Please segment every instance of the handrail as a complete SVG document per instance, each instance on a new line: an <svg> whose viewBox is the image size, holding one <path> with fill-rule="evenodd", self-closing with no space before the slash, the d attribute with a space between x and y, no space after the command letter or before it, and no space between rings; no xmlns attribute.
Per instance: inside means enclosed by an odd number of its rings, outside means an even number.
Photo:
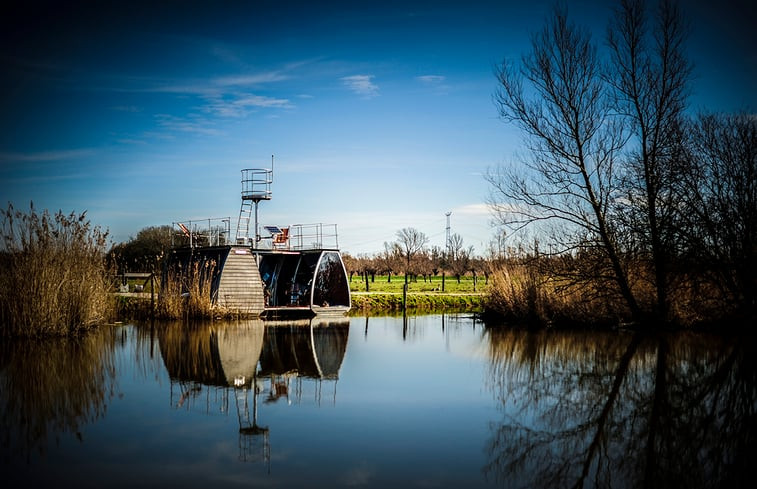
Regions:
<svg viewBox="0 0 757 489"><path fill-rule="evenodd" d="M172 247L178 247L187 246L191 247L206 246L220 246L231 244L231 217L223 217L221 218L211 218L196 220L177 221L172 223L171 244Z"/></svg>
<svg viewBox="0 0 757 489"><path fill-rule="evenodd" d="M338 249L338 239L337 224L312 223L314 224L295 224L287 226L263 226L264 229L268 228L281 230L281 233L272 232L270 236L263 237L258 245L259 249L265 249L288 250L294 251L314 249Z"/></svg>
<svg viewBox="0 0 757 489"><path fill-rule="evenodd" d="M260 226L264 228L279 229L280 233L271 232L269 236L262 236L256 247L260 249L288 250L293 251L320 249L338 249L338 233L336 224L313 223L309 224L294 224L286 226ZM172 222L171 247L184 247L223 246L236 244L231 233L232 225L237 224L229 217L190 220ZM254 243L244 243L248 247Z"/></svg>
<svg viewBox="0 0 757 489"><path fill-rule="evenodd" d="M243 200L270 200L272 196L271 185L273 181L273 170L262 168L241 169L242 175L242 190L241 195Z"/></svg>

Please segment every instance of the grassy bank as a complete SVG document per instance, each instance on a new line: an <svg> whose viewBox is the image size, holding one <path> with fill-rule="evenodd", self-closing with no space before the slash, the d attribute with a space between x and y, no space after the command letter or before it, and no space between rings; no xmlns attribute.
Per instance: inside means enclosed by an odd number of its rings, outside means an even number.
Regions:
<svg viewBox="0 0 757 489"><path fill-rule="evenodd" d="M464 294L476 294L485 292L487 288L486 281L483 276L477 277L475 281L473 277L468 275L460 277L459 281L453 276L446 276L443 281L441 274L425 280L420 276L408 282L408 293L441 293ZM389 277L385 275L368 276L368 292L395 293L403 293L404 277L400 275ZM366 284L363 277L354 276L349 283L351 292L366 292Z"/></svg>
<svg viewBox="0 0 757 489"><path fill-rule="evenodd" d="M477 311L482 308L484 301L484 296L480 294L446 294L430 293L408 293L406 307L411 310L418 311L437 311L450 309L458 311ZM352 306L354 310L371 311L395 311L402 310L403 295L399 293L371 292L352 292Z"/></svg>

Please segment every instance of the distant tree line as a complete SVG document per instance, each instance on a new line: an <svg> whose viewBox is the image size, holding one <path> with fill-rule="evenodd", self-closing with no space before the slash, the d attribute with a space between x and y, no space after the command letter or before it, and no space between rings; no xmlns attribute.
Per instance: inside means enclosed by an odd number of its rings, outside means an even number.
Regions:
<svg viewBox="0 0 757 489"><path fill-rule="evenodd" d="M385 242L383 251L373 254L365 254L354 256L343 252L343 259L350 279L367 274L374 281L376 275L384 276L391 281L394 276L401 276L403 280L411 280L416 281L420 278L425 281L443 274L459 281L465 275L483 275L486 281L492 268L492 259L475 256L473 246L465 247L463 238L458 234L452 234L449 247L427 246L428 240L424 233L410 227L397 231L397 239L392 242Z"/></svg>
<svg viewBox="0 0 757 489"><path fill-rule="evenodd" d="M172 228L168 225L144 227L136 235L125 242L115 244L108 253L108 257L119 273L130 272L145 272L160 271L163 259L171 247L171 236Z"/></svg>
<svg viewBox="0 0 757 489"><path fill-rule="evenodd" d="M620 317L648 325L755 317L757 297L757 119L750 113L690 115L688 107L692 66L685 53L687 30L684 16L674 2L664 0L649 9L642 0L621 0L610 18L603 52L585 29L569 21L566 9L557 6L542 30L532 37L531 51L518 61L505 60L496 70L499 87L494 99L502 119L522 129L528 150L515 167L494 169L486 176L492 188L489 204L498 222L513 232L527 229L550 247L548 255L560 260L537 260L541 277L552 277L564 289L601 291Z"/></svg>

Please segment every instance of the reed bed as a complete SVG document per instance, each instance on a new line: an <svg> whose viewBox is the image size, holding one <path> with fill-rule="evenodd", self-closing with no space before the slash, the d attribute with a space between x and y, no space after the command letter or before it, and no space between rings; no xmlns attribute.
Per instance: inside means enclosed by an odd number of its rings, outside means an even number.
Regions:
<svg viewBox="0 0 757 489"><path fill-rule="evenodd" d="M212 318L222 312L212 304L211 293L212 278L216 271L216 261L211 261L192 262L187 265L168 269L160 281L157 308L155 312L156 317L176 319L189 317L194 318Z"/></svg>
<svg viewBox="0 0 757 489"><path fill-rule="evenodd" d="M86 219L86 214L65 214L60 211L53 215L46 210L39 212L32 205L28 213L17 211L11 205L2 213L2 249L0 253L0 334L4 336L58 336L74 334L103 323L112 318L115 310L115 303L110 292L112 274L105 262L105 249L108 233Z"/></svg>
<svg viewBox="0 0 757 489"><path fill-rule="evenodd" d="M555 326L598 326L617 325L619 320L615 310L623 310L622 306L610 303L606 299L606 292L600 284L572 284L565 280L540 272L538 268L530 264L514 262L503 266L491 273L484 305L487 315L499 318L508 322L534 327Z"/></svg>

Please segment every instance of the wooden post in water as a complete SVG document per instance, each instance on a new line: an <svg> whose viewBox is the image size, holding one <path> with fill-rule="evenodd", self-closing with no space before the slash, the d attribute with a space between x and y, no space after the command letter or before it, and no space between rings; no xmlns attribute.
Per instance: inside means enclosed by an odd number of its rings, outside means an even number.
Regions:
<svg viewBox="0 0 757 489"><path fill-rule="evenodd" d="M442 272L442 282L441 291L444 292L445 290L445 274L446 273Z"/></svg>
<svg viewBox="0 0 757 489"><path fill-rule="evenodd" d="M407 298L408 284L406 283L404 283L403 288L403 300L402 304L403 310L404 312L406 309L406 302Z"/></svg>
<svg viewBox="0 0 757 489"><path fill-rule="evenodd" d="M153 270L150 276L151 299L151 316L153 316L155 311L155 293L154 288L155 290L154 270Z"/></svg>
<svg viewBox="0 0 757 489"><path fill-rule="evenodd" d="M370 291L369 290L369 287L368 272L366 271L364 272L365 288L366 292Z"/></svg>

